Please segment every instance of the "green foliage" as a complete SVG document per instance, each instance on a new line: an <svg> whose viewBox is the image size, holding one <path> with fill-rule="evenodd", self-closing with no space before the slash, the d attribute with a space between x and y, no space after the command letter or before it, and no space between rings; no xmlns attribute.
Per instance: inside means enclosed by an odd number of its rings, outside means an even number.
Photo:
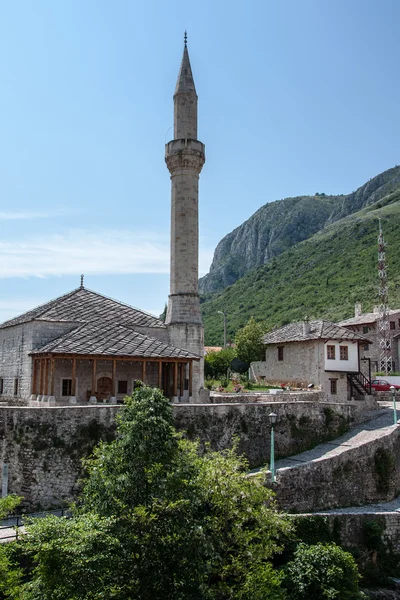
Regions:
<svg viewBox="0 0 400 600"><path fill-rule="evenodd" d="M9 598L22 598L19 594L19 584L22 574L17 564L12 558L11 547L12 543L0 543L0 597ZM11 495L4 498L0 498L0 520L10 514L19 505L21 498Z"/></svg>
<svg viewBox="0 0 400 600"><path fill-rule="evenodd" d="M373 204L322 229L304 241L286 249L263 265L243 273L237 281L223 290L207 296L201 305L205 329L206 343L212 345L221 339L222 332L220 320L216 318L217 311L224 309L229 316L230 335L234 335L253 315L257 321L263 321L268 329L290 322L303 320L306 314L311 319L320 318L335 321L354 316L354 302L361 302L364 310L372 310L373 305L377 303L377 248L378 218L381 218L387 245L387 255L391 268L389 287L389 299L392 307L400 305L400 247L398 243L398 234L400 223L400 189L388 195L386 205L380 208Z"/></svg>
<svg viewBox="0 0 400 600"><path fill-rule="evenodd" d="M235 341L237 357L244 362L249 363L256 361L263 360L265 356L265 347L262 340L262 336L264 332L262 325L255 321L254 317L251 317L247 324L237 332Z"/></svg>
<svg viewBox="0 0 400 600"><path fill-rule="evenodd" d="M221 350L209 352L205 357L204 361L205 365L205 373L215 378L226 377L227 372L230 367L232 361L236 355L236 350L233 348L225 348Z"/></svg>
<svg viewBox="0 0 400 600"><path fill-rule="evenodd" d="M248 464L234 449L221 453L208 451L200 458L196 444L183 439L174 431L171 405L158 390L142 386L128 399L118 418L117 438L109 443L101 443L86 464L88 475L79 506L70 520L50 518L35 521L29 528L29 535L23 541L28 555L37 563L32 580L23 588L23 599L28 600L165 600L220 600L270 597L281 600L280 577L270 566L273 556L281 550L281 538L287 536L291 528L287 520L277 513L272 500L272 492L264 486L264 476L247 477Z"/></svg>
<svg viewBox="0 0 400 600"><path fill-rule="evenodd" d="M360 577L354 559L350 553L346 552L335 544L325 544L319 543L311 546L301 543L296 550L294 560L288 563L285 569L285 586L287 587L289 600L357 600L363 597L359 591L358 582Z"/></svg>

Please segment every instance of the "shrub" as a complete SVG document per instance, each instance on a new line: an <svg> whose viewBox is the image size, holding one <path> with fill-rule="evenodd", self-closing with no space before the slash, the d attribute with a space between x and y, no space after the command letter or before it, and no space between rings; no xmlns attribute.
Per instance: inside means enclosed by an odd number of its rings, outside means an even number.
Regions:
<svg viewBox="0 0 400 600"><path fill-rule="evenodd" d="M294 560L288 563L285 568L285 586L288 591L288 600L358 600L364 597L359 590L358 584L360 576L353 556L335 544L324 544L320 543L308 546L302 543L298 545L294 556Z"/></svg>

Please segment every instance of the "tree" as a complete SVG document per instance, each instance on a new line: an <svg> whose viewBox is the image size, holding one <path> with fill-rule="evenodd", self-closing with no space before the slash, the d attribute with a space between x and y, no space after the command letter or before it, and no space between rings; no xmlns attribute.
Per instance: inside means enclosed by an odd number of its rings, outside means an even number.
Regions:
<svg viewBox="0 0 400 600"><path fill-rule="evenodd" d="M71 519L45 518L32 524L23 543L29 555L36 563L32 581L25 585L23 598L27 600L165 600L224 600L230 598L262 598L254 592L263 585L266 596L280 600L280 577L271 568L272 557L281 549L280 539L290 530L290 525L275 509L271 491L265 488L263 475L249 478L247 474L248 464L234 449L221 453L211 451L200 457L197 444L184 439L174 430L171 406L159 390L143 387L134 393L118 416L116 439L110 443L101 443L86 464L89 478L84 482L82 495Z"/></svg>
<svg viewBox="0 0 400 600"><path fill-rule="evenodd" d="M285 569L286 575L285 584L289 591L289 600L358 600L365 597L359 590L358 583L360 576L353 556L335 544L324 544L320 543L308 546L302 542L296 549L294 560L288 563Z"/></svg>
<svg viewBox="0 0 400 600"><path fill-rule="evenodd" d="M0 597L11 598L20 598L18 590L19 583L22 573L10 556L10 544L0 543ZM10 495L0 499L0 521L16 508L22 499L14 495Z"/></svg>
<svg viewBox="0 0 400 600"><path fill-rule="evenodd" d="M247 324L243 328L239 330L236 336L235 341L237 356L239 359L249 364L254 361L264 360L265 356L265 347L262 340L262 336L264 332L262 325L255 321L254 317L251 317Z"/></svg>
<svg viewBox="0 0 400 600"><path fill-rule="evenodd" d="M216 378L226 377L228 369L230 368L232 360L235 358L236 354L235 348L226 348L219 351L212 351L208 353L205 357L205 364L206 374L209 374Z"/></svg>

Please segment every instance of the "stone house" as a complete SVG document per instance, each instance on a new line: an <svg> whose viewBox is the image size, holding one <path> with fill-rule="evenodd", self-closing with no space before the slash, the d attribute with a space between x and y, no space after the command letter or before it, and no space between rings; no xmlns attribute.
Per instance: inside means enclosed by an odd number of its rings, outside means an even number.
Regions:
<svg viewBox="0 0 400 600"><path fill-rule="evenodd" d="M132 392L135 379L160 388L167 397L176 399L183 398L187 400L192 396L193 362L199 362L200 357L189 351L170 345L168 327L154 316L85 288L82 281L81 286L75 290L0 325L0 398L9 401L18 399L43 402L54 404L58 402L79 403L103 401L117 402Z"/></svg>
<svg viewBox="0 0 400 600"><path fill-rule="evenodd" d="M370 360L370 367L372 372L379 372L380 354L381 351L378 326L379 318L379 307L374 307L373 312L362 313L362 307L360 303L355 304L355 316L342 321L338 324L347 329L368 337L373 343L364 347L364 357ZM392 371L400 371L400 309L394 310L389 310L389 326L388 337L391 341L389 354L392 360Z"/></svg>
<svg viewBox="0 0 400 600"><path fill-rule="evenodd" d="M291 323L266 334L263 339L266 346L265 372L267 380L289 385L300 383L304 386L312 384L316 387L320 387L325 394L326 399L332 401L344 401L353 397L362 398L366 394L370 394L370 381L361 372L361 364L364 345L369 343L368 339L357 333L323 320Z"/></svg>

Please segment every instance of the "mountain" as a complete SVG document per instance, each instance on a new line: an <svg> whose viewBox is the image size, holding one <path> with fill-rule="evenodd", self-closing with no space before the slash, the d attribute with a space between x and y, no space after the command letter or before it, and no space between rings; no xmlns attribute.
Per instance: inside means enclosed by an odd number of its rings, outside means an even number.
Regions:
<svg viewBox="0 0 400 600"><path fill-rule="evenodd" d="M292 243L288 249L282 250L265 264L247 271L245 275L222 291L203 296L202 308L207 346L220 344L223 338L223 320L218 311L225 310L227 314L228 336L233 338L236 332L252 316L263 323L267 329L305 318L324 318L335 321L353 316L355 302L362 302L364 311L371 310L378 301L377 240L380 218L387 245L387 258L389 266L389 301L392 308L400 305L400 168L396 167L373 179L354 193L347 196L321 198L334 207L322 228L299 243ZM309 206L308 220L314 224L312 205L305 203L300 199L299 206ZM291 207L288 212L293 215L293 199L273 203ZM340 218L340 213L350 212L350 207L358 206L363 208ZM317 215L321 213L323 204L317 196ZM259 211L242 226L241 236L252 219L258 215ZM288 237L281 234L281 244L288 243ZM286 219L289 231L289 221L283 211L280 224ZM269 232L282 226L270 224ZM268 210L268 205L259 210ZM277 233L273 241L280 237ZM297 230L293 222L292 229Z"/></svg>
<svg viewBox="0 0 400 600"><path fill-rule="evenodd" d="M268 262L300 242L305 240L332 223L378 201L400 186L400 167L394 167L375 177L350 195L328 196L324 194L317 194L313 196L303 196L275 201L264 205L245 222L223 238L216 248L209 273L199 280L199 289L202 294L212 293L222 290L242 277L251 270Z"/></svg>

